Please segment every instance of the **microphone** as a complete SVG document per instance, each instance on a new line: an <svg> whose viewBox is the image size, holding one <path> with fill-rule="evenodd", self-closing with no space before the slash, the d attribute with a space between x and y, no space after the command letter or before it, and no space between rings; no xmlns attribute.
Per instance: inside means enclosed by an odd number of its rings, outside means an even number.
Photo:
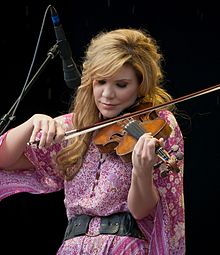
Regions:
<svg viewBox="0 0 220 255"><path fill-rule="evenodd" d="M72 89L75 88L80 85L81 81L81 76L74 61L73 61L71 48L67 40L57 12L55 8L52 6L50 6L51 17L54 27L55 34L57 42L59 49L60 56L62 60L63 71L64 73L64 79L66 83L67 86Z"/></svg>

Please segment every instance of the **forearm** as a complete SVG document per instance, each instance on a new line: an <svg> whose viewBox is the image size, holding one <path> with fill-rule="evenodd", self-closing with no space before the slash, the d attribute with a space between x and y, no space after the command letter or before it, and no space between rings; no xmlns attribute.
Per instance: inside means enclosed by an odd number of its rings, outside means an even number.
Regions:
<svg viewBox="0 0 220 255"><path fill-rule="evenodd" d="M31 133L33 128L32 125L31 120L29 120L13 129L9 130L7 135L0 147L0 168L6 168L11 166L12 165L22 156L28 141L29 141Z"/></svg>
<svg viewBox="0 0 220 255"><path fill-rule="evenodd" d="M128 207L133 216L137 219L141 219L145 217L150 214L155 207L159 199L159 196L156 188L153 183L152 176L152 171L147 171L142 175L135 175L133 170L130 189L128 195Z"/></svg>

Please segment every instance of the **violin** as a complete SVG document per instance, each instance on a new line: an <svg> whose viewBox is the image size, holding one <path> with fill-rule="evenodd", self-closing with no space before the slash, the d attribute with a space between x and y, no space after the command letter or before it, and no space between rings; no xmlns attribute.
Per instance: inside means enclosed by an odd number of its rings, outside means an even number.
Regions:
<svg viewBox="0 0 220 255"><path fill-rule="evenodd" d="M104 152L111 151L116 149L116 153L121 156L123 160L127 161L130 160L130 154L134 145L134 144L139 137L146 132L150 132L157 138L162 137L166 138L170 135L171 129L166 123L157 116L156 110L162 109L168 106L176 104L203 95L216 91L220 89L220 84L218 84L208 88L174 99L170 101L156 106L142 105L141 109L137 109L131 113L129 113L107 120L79 129L75 129L65 132L64 141L86 133L92 132L96 130L101 130L98 135L94 138L94 141L100 150ZM155 167L165 162L167 166L167 170L166 170L160 174L165 177L170 170L178 173L179 171L175 161L182 159L183 156L179 153L178 155L178 145L172 147L170 152L168 152L162 148L158 143L156 146L155 152L162 161L157 163ZM168 155L172 152L177 152L176 157ZM124 150L124 144L128 149ZM102 129L109 126L111 127L107 129ZM102 135L105 134L104 142ZM40 141L35 141L34 144L38 143ZM142 115L142 117L138 118L136 117ZM122 126L121 123L125 123Z"/></svg>
<svg viewBox="0 0 220 255"><path fill-rule="evenodd" d="M139 115L133 118L131 117L100 129L97 131L93 137L93 143L97 146L101 153L110 153L114 151L125 162L130 162L131 158L132 152L137 141L144 133L151 133L153 137L158 138L156 139L162 138L167 139L172 131L170 126L166 123L164 119L159 118L156 111L152 111L145 114ZM177 173L180 171L177 165L177 159L174 155L170 156L166 150L160 146L159 141L155 147L155 152L158 157L162 160L160 164L156 164L155 167L163 163L167 164L166 165L166 170L161 171L161 176L165 177L170 171ZM141 102L131 109L134 110L145 109L149 107L150 103Z"/></svg>

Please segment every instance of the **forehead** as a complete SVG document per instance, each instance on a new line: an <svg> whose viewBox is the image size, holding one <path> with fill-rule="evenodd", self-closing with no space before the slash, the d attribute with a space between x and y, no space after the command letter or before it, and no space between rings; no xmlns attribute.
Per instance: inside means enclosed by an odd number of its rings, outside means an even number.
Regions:
<svg viewBox="0 0 220 255"><path fill-rule="evenodd" d="M119 70L110 77L109 78L118 80L119 79L136 79L136 74L134 68L130 65L125 65L120 68L119 69Z"/></svg>

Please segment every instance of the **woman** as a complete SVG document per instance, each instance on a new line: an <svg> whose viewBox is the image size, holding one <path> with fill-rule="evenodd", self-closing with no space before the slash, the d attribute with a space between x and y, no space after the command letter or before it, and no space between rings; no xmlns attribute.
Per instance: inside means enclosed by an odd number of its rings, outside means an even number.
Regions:
<svg viewBox="0 0 220 255"><path fill-rule="evenodd" d="M183 137L171 109L163 109L157 112L158 117L164 120L169 126L171 131L168 137L157 139L147 132L138 138L133 149L130 161L124 160L114 150L105 153L99 149L95 142L99 130L82 134L71 139L64 139L65 131L87 127L106 119L110 119L130 112L137 107L147 103L154 106L171 100L171 96L160 86L163 76L161 69L161 56L156 43L150 35L143 31L134 29L119 29L98 34L91 42L87 50L83 66L81 85L68 114L53 119L48 115L36 114L19 126L10 130L2 136L0 141L1 199L18 192L45 193L57 191L64 188L66 209L69 222L62 244L57 255L78 254L155 254L163 255L174 254L180 255L185 253L183 181L183 160L176 161L179 173L171 171L164 177L160 176L167 166L163 164L156 153L158 146L174 156L173 147L177 148L179 152L183 154Z"/></svg>

